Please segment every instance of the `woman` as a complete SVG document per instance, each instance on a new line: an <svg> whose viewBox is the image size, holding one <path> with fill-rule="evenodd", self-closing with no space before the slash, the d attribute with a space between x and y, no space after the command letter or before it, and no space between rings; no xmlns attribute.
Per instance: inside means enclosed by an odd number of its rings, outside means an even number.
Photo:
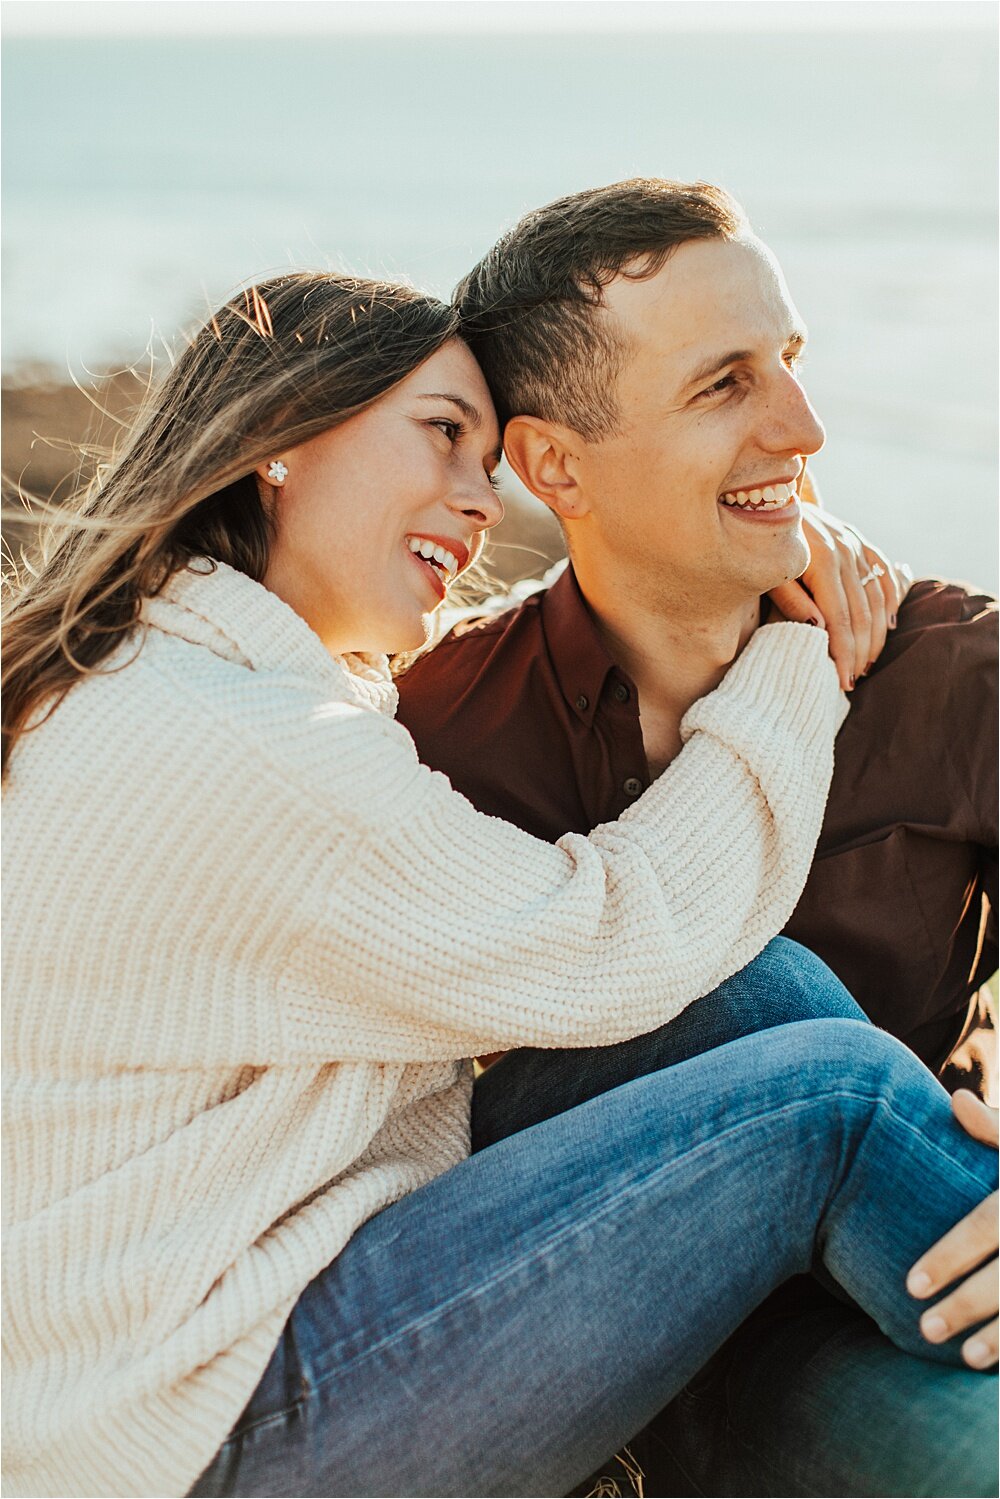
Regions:
<svg viewBox="0 0 1000 1499"><path fill-rule="evenodd" d="M821 1255L828 1269L902 1347L957 1362L959 1343L926 1344L902 1281L910 1264L988 1192L993 1156L954 1124L944 1093L902 1047L853 1020L784 1027L638 1081L467 1159L471 1055L514 1046L603 1044L648 1031L755 957L783 924L804 882L829 780L833 737L846 709L820 631L786 623L762 628L719 689L687 715L683 755L619 823L552 848L478 813L421 765L400 726L383 653L418 647L431 613L501 513L490 482L499 440L487 390L449 309L408 289L320 275L280 277L223 307L181 355L121 458L9 609L4 705L7 766L9 1218L8 1494L550 1492L579 1478L675 1391L771 1288ZM721 1288L705 1277L721 1235L742 1247ZM841 990L803 953L807 975L843 1014Z"/></svg>

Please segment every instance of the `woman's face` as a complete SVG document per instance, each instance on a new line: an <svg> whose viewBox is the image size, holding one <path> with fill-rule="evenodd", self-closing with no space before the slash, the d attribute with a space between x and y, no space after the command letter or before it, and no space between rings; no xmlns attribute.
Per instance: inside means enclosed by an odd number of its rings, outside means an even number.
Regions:
<svg viewBox="0 0 1000 1499"><path fill-rule="evenodd" d="M486 529L498 523L504 510L490 480L500 457L500 437L493 405L479 366L463 342L454 337L372 407L297 447L275 454L256 471L268 483L268 463L279 458L287 472L274 497L276 535L263 582L308 622L332 653L405 651L419 647L426 638L428 616L443 602L445 585L479 556Z"/></svg>

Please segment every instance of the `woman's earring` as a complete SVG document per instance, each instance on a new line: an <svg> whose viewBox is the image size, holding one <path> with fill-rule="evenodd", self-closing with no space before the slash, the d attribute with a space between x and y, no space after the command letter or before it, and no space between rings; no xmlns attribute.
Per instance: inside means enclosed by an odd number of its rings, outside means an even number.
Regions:
<svg viewBox="0 0 1000 1499"><path fill-rule="evenodd" d="M282 484L290 470L279 460L274 460L269 465L267 470L268 478L276 484Z"/></svg>

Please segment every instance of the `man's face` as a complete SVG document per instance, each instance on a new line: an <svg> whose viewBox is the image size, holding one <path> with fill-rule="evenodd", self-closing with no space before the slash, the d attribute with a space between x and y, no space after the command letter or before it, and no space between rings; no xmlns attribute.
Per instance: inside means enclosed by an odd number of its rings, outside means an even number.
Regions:
<svg viewBox="0 0 1000 1499"><path fill-rule="evenodd" d="M805 456L820 449L825 434L796 377L795 366L805 334L774 257L749 235L737 241L711 240L683 243L656 276L641 281L618 277L607 289L607 315L616 319L632 351L616 388L622 431L597 443L579 442L575 473L588 507L588 524L573 531L580 546L614 566L623 586L654 607L659 598L734 606L802 573L808 561L798 502L779 486L796 481ZM777 492L763 497L752 492L777 486Z"/></svg>

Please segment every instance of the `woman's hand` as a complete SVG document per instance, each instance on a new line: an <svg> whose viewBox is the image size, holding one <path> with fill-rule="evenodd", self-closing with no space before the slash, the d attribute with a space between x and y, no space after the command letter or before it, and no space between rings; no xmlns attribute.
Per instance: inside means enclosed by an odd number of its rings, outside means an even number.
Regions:
<svg viewBox="0 0 1000 1499"><path fill-rule="evenodd" d="M818 508L818 494L808 473L802 480L803 527L810 550L810 562L800 581L787 583L768 594L785 619L803 622L811 620L827 629L830 639L830 654L837 668L842 689L850 692L857 678L866 674L884 647L888 630L894 627L898 608L913 580L906 564L894 564L852 527Z"/></svg>
<svg viewBox="0 0 1000 1499"><path fill-rule="evenodd" d="M913 1265L907 1278L907 1290L919 1300L935 1294L962 1275L966 1279L921 1317L921 1332L931 1343L940 1343L968 1328L978 1328L962 1347L963 1359L974 1368L986 1369L998 1361L998 1235L998 1193L992 1193ZM998 1143L998 1114L970 1092L961 1089L952 1096L953 1112L964 1129L975 1138L995 1147ZM992 1317L985 1327L977 1325Z"/></svg>

